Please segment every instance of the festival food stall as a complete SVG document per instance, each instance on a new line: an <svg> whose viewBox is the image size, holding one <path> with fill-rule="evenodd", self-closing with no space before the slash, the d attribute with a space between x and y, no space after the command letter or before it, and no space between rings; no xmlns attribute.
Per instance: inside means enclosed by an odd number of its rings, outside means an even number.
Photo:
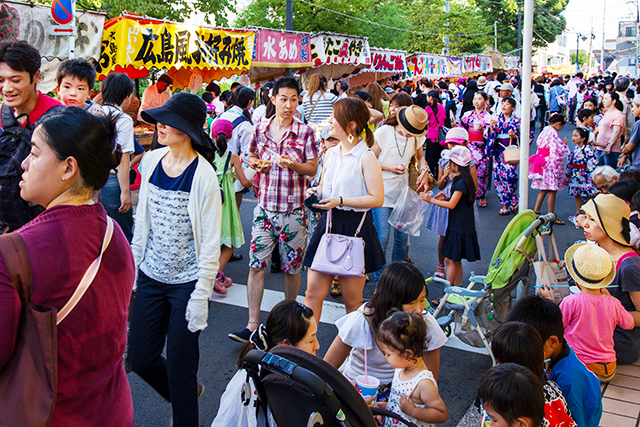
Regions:
<svg viewBox="0 0 640 427"><path fill-rule="evenodd" d="M51 6L7 0L3 0L0 4L0 41L9 41L18 40L25 41L37 49L42 56L41 77L38 83L38 89L46 93L54 90L57 85L56 74L61 62L68 58L69 51L68 47L69 41L69 35L52 35L56 26L51 17ZM100 57L100 50L106 13L83 10L76 10L75 17L76 32L75 41L75 57L96 60Z"/></svg>
<svg viewBox="0 0 640 427"><path fill-rule="evenodd" d="M407 79L432 78L447 78L460 77L462 73L463 62L462 58L451 57L447 56L422 53L415 53L407 57Z"/></svg>
<svg viewBox="0 0 640 427"><path fill-rule="evenodd" d="M308 68L312 66L310 38L312 33L277 31L253 27L248 27L250 31L255 31L255 40L252 55L252 61L249 76L252 82L259 82L276 79L284 75L287 67L293 70Z"/></svg>
<svg viewBox="0 0 640 427"><path fill-rule="evenodd" d="M401 74L405 74L407 70L406 52L401 50L386 49L380 48L372 48L370 49L372 63L370 67L360 69L358 73L350 77L349 80L351 87L356 87Z"/></svg>
<svg viewBox="0 0 640 427"><path fill-rule="evenodd" d="M173 81L173 89L187 88L194 92L203 88L203 83L248 72L251 65L254 37L254 31L201 27L153 19L127 13L105 22L102 44L102 52L96 68L100 80L112 71L125 73L133 79L148 76L150 68L165 69ZM135 135L143 145L150 143L154 131L150 126L140 125L135 127Z"/></svg>
<svg viewBox="0 0 640 427"><path fill-rule="evenodd" d="M493 57L489 55L483 55L474 54L470 55L462 55L462 75L465 77L474 77L485 74L492 73L494 69L493 64Z"/></svg>
<svg viewBox="0 0 640 427"><path fill-rule="evenodd" d="M312 68L300 73L300 81L304 85L313 74L321 74L330 79L337 79L349 76L361 68L366 68L370 66L372 61L368 38L364 37L351 36L329 33L317 33L311 39L311 57L313 64Z"/></svg>

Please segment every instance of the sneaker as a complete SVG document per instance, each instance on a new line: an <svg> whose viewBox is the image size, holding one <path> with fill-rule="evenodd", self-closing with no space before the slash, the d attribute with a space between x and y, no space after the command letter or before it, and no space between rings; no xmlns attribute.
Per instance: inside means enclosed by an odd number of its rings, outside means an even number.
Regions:
<svg viewBox="0 0 640 427"><path fill-rule="evenodd" d="M246 328L242 330L243 331L229 333L228 336L231 340L244 344L248 342L252 332L247 328Z"/></svg>
<svg viewBox="0 0 640 427"><path fill-rule="evenodd" d="M331 284L330 292L332 296L336 297L342 295L339 280L337 277L334 277Z"/></svg>
<svg viewBox="0 0 640 427"><path fill-rule="evenodd" d="M224 284L221 283L216 279L214 282L213 292L223 295L227 295L227 289Z"/></svg>
<svg viewBox="0 0 640 427"><path fill-rule="evenodd" d="M234 252L231 256L229 260L229 262L233 262L242 260L243 258L242 254L239 254Z"/></svg>
<svg viewBox="0 0 640 427"><path fill-rule="evenodd" d="M232 279L227 277L223 273L219 271L216 277L215 281L220 284L224 286L225 288L229 288L233 283Z"/></svg>

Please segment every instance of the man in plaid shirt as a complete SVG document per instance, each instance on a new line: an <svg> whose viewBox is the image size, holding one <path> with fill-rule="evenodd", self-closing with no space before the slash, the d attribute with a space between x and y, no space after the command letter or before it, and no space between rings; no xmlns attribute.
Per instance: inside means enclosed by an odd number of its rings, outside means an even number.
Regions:
<svg viewBox="0 0 640 427"><path fill-rule="evenodd" d="M228 338L245 344L258 325L260 308L264 289L264 275L272 253L277 246L280 254L282 269L285 273L284 288L286 299L296 299L300 285L300 273L306 247L308 224L304 202L308 179L316 174L318 159L317 146L313 129L294 118L299 96L299 86L293 78L281 78L276 82L271 99L275 106L276 114L269 120L261 120L256 126L251 144L249 157L250 167L258 172L254 181L257 187L258 203L254 211L250 251L250 271L247 285L249 316L247 327L243 331L230 333Z"/></svg>

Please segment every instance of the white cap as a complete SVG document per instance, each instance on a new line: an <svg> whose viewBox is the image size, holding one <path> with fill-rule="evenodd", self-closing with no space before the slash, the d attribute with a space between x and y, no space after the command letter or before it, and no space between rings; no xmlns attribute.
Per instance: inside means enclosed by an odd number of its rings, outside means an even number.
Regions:
<svg viewBox="0 0 640 427"><path fill-rule="evenodd" d="M466 147L461 145L457 145L450 150L444 150L442 153L442 158L446 159L460 166L465 167L470 165L471 159L471 155L470 150Z"/></svg>

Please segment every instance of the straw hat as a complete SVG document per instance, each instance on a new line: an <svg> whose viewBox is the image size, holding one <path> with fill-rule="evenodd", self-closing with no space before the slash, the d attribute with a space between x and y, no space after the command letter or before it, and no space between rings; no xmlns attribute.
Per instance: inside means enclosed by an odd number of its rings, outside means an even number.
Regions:
<svg viewBox="0 0 640 427"><path fill-rule="evenodd" d="M444 143L452 143L461 145L469 141L469 135L466 129L459 127L454 127L449 130L446 135Z"/></svg>
<svg viewBox="0 0 640 427"><path fill-rule="evenodd" d="M627 247L631 246L629 240L629 223L630 209L626 202L612 194L599 194L582 206L582 210L589 215L612 240L619 244Z"/></svg>
<svg viewBox="0 0 640 427"><path fill-rule="evenodd" d="M415 105L405 107L401 107L397 112L398 123L408 132L416 137L423 136L427 133L428 123L429 123L428 116L425 109Z"/></svg>
<svg viewBox="0 0 640 427"><path fill-rule="evenodd" d="M595 244L587 243L579 243L568 248L565 254L566 265L570 274L577 284L586 288L593 289L599 289L608 286L613 280L616 273L614 264L608 252Z"/></svg>
<svg viewBox="0 0 640 427"><path fill-rule="evenodd" d="M487 80L484 76L480 76L477 81L477 85L478 89L482 90L486 85L487 84Z"/></svg>
<svg viewBox="0 0 640 427"><path fill-rule="evenodd" d="M471 154L469 149L464 146L459 145L454 147L450 150L444 150L441 155L445 159L449 160L460 166L465 167L470 165L471 159Z"/></svg>

